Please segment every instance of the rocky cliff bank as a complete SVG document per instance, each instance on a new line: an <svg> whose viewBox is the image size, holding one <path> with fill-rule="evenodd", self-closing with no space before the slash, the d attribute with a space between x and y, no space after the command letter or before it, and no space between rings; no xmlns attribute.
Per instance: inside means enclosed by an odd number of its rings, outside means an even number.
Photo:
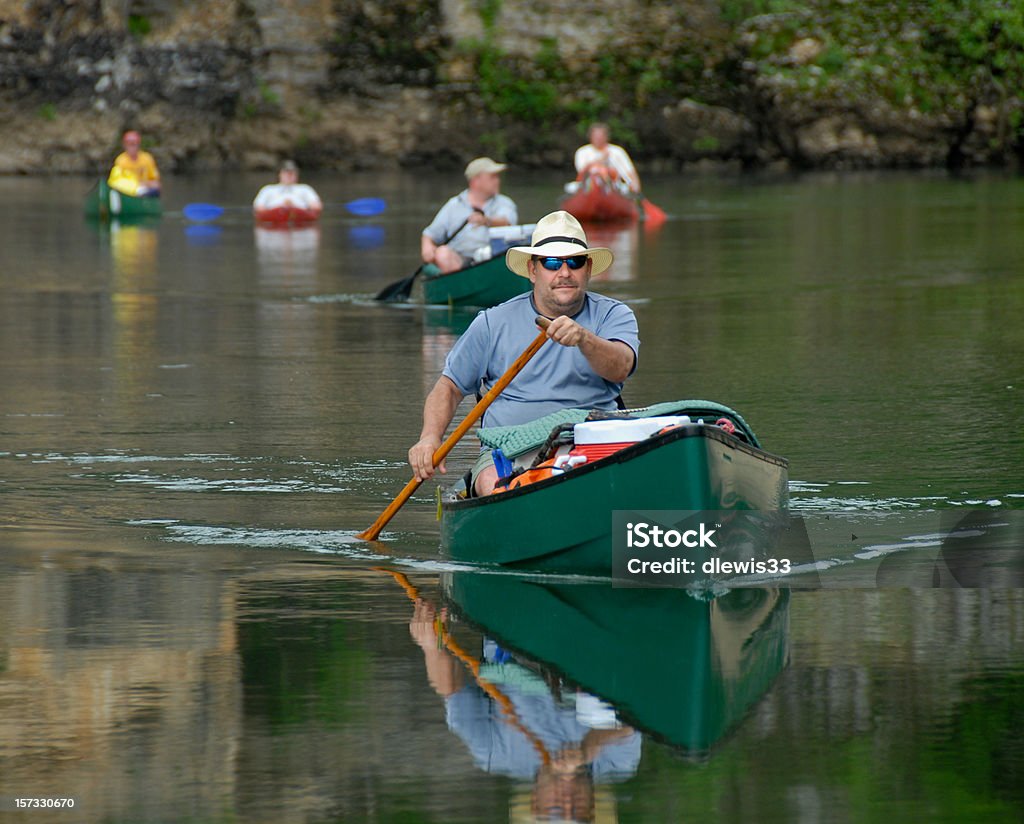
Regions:
<svg viewBox="0 0 1024 824"><path fill-rule="evenodd" d="M165 171L271 167L285 155L307 166L342 169L431 164L457 166L473 155L487 152L523 165L566 167L588 121L604 119L643 166L674 169L697 163L845 168L1018 164L1024 157L1024 10L1017 1L945 0L909 3L837 0L678 0L672 4L626 0L336 0L0 0L0 173L96 172L108 167L124 128L139 128Z"/></svg>

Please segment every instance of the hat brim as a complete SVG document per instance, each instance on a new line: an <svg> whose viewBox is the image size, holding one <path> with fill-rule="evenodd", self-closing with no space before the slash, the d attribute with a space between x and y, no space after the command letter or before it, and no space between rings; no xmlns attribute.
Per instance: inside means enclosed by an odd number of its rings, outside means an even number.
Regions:
<svg viewBox="0 0 1024 824"><path fill-rule="evenodd" d="M614 256L611 250L605 247L591 247L585 249L576 244L568 242L550 242L538 247L510 247L506 253L506 264L509 269L519 276L529 278L528 263L534 255L540 256L569 257L579 255L588 255L592 261L591 275L597 275L608 269L614 261Z"/></svg>
<svg viewBox="0 0 1024 824"><path fill-rule="evenodd" d="M474 169L468 167L465 171L465 177L470 180L481 174L498 174L502 173L508 168L506 164L497 164L496 164Z"/></svg>

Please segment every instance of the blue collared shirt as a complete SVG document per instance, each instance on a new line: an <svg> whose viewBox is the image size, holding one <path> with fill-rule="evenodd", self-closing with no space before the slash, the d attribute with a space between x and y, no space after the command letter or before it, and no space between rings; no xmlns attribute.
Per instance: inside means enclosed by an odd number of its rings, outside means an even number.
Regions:
<svg viewBox="0 0 1024 824"><path fill-rule="evenodd" d="M566 347L549 340L486 411L481 425L485 427L521 424L566 408L613 409L624 384L609 381L597 374L578 347ZM485 393L511 366L539 333L534 321L538 314L530 293L526 293L497 306L480 312L449 353L442 373L464 394ZM604 339L621 341L633 349L635 369L640 341L635 315L630 308L617 300L588 291L582 310L572 317L577 323Z"/></svg>
<svg viewBox="0 0 1024 824"><path fill-rule="evenodd" d="M477 249L491 244L487 226L466 225L456 236L455 232L474 211L469 202L469 193L467 188L446 202L437 213L431 223L421 232L438 245L447 244L464 258L470 260ZM518 221L517 207L511 199L498 193L483 205L484 215L491 219L505 218L510 225L516 225Z"/></svg>

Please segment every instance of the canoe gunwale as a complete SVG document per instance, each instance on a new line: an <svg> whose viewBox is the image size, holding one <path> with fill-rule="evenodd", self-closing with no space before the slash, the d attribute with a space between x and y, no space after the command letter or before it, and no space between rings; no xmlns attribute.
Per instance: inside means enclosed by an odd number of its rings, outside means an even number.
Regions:
<svg viewBox="0 0 1024 824"><path fill-rule="evenodd" d="M496 255L481 261L474 262L455 271L443 273L439 271L438 274L425 274L423 280L427 282L435 283L441 281L445 278L466 274L477 268L493 265L496 258L500 257L504 260L504 255Z"/></svg>
<svg viewBox="0 0 1024 824"><path fill-rule="evenodd" d="M687 438L700 437L718 441L727 446L745 453L765 462L788 470L789 463L787 459L753 446L713 425L691 423L672 428L666 432L652 436L615 452L609 456L593 463L588 463L564 473L501 493L478 497L442 501L441 508L444 513L455 513L463 510L497 504L525 495L546 490L556 485L570 481L583 475L599 471L611 466L628 462L642 455L675 441Z"/></svg>
<svg viewBox="0 0 1024 824"><path fill-rule="evenodd" d="M431 264L423 274L421 284L424 304L485 308L494 306L526 292L530 289L529 279L519 277L506 267L504 254L499 254L451 272L441 273Z"/></svg>

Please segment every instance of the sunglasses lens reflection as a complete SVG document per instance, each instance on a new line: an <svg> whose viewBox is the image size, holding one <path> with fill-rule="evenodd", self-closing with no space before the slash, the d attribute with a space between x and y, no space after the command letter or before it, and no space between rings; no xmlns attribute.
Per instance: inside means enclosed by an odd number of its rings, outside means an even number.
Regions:
<svg viewBox="0 0 1024 824"><path fill-rule="evenodd" d="M586 264L587 256L582 255L565 258L551 257L545 257L539 259L542 266L549 271L558 271L564 263L572 270L577 270L581 268Z"/></svg>

